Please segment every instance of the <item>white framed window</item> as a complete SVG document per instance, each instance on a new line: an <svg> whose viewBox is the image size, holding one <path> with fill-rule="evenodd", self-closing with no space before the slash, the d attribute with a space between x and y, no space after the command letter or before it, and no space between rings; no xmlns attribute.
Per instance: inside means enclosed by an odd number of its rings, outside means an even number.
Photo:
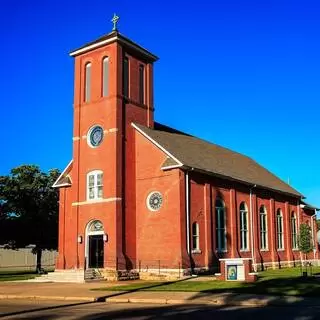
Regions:
<svg viewBox="0 0 320 320"><path fill-rule="evenodd" d="M84 90L85 88L84 96L84 100L85 102L89 102L91 98L91 64L90 62L85 65L85 81Z"/></svg>
<svg viewBox="0 0 320 320"><path fill-rule="evenodd" d="M267 223L267 211L264 205L263 204L260 208L259 212L260 220L260 249L263 250L267 250L268 248L268 242Z"/></svg>
<svg viewBox="0 0 320 320"><path fill-rule="evenodd" d="M103 197L103 172L100 170L94 170L96 171L92 171L87 174L87 199L90 200L102 199Z"/></svg>
<svg viewBox="0 0 320 320"><path fill-rule="evenodd" d="M109 93L109 57L104 57L102 61L102 95L103 97L107 97Z"/></svg>
<svg viewBox="0 0 320 320"><path fill-rule="evenodd" d="M240 207L240 250L246 251L247 249L248 251L248 211L247 206L245 202L241 202Z"/></svg>
<svg viewBox="0 0 320 320"><path fill-rule="evenodd" d="M216 250L219 251L226 251L227 249L226 236L226 220L225 207L224 202L220 199L216 199L215 205L215 209L216 235Z"/></svg>
<svg viewBox="0 0 320 320"><path fill-rule="evenodd" d="M278 250L282 250L284 249L283 232L283 217L281 209L277 209L276 219L277 221L277 248Z"/></svg>
<svg viewBox="0 0 320 320"><path fill-rule="evenodd" d="M192 251L195 252L200 252L199 232L199 224L195 222L192 225Z"/></svg>
<svg viewBox="0 0 320 320"><path fill-rule="evenodd" d="M296 216L294 210L291 214L291 235L292 245L292 249L298 249L297 229L297 221Z"/></svg>

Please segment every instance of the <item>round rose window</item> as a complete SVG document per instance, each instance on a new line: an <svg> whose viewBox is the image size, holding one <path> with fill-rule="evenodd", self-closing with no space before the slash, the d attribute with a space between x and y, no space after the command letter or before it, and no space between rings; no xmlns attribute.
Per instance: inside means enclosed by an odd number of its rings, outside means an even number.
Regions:
<svg viewBox="0 0 320 320"><path fill-rule="evenodd" d="M95 147L99 146L101 143L103 139L103 128L100 126L95 126L89 130L88 138L88 142L90 146Z"/></svg>
<svg viewBox="0 0 320 320"><path fill-rule="evenodd" d="M161 208L163 200L163 198L160 192L152 192L148 195L147 200L147 207L152 211L157 211Z"/></svg>

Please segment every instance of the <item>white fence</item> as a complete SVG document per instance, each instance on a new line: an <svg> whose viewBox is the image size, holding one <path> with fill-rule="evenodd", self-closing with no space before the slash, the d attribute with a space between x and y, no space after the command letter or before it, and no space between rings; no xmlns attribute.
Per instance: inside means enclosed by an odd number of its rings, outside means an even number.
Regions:
<svg viewBox="0 0 320 320"><path fill-rule="evenodd" d="M12 249L4 249L0 248L0 271L13 270L35 270L36 266L36 255L32 253L32 249L26 248L22 248L14 250ZM41 262L42 268L47 269L53 269L55 264L56 259L58 254L56 250L43 250L42 253Z"/></svg>

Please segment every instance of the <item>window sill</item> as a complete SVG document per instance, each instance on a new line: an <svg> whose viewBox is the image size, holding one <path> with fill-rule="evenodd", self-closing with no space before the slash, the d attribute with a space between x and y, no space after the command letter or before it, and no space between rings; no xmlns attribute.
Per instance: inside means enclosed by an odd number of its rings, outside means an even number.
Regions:
<svg viewBox="0 0 320 320"><path fill-rule="evenodd" d="M95 198L93 199L87 199L87 202L98 202L104 199L102 198Z"/></svg>
<svg viewBox="0 0 320 320"><path fill-rule="evenodd" d="M292 251L298 252L300 250L297 248L293 248Z"/></svg>
<svg viewBox="0 0 320 320"><path fill-rule="evenodd" d="M218 250L217 248L216 253L226 253L229 251L225 250Z"/></svg>
<svg viewBox="0 0 320 320"><path fill-rule="evenodd" d="M199 249L192 249L191 253L194 254L200 254L203 252Z"/></svg>
<svg viewBox="0 0 320 320"><path fill-rule="evenodd" d="M276 250L282 252L285 251L284 247L283 249L278 249Z"/></svg>
<svg viewBox="0 0 320 320"><path fill-rule="evenodd" d="M268 252L270 250L268 249L260 249L260 252Z"/></svg>
<svg viewBox="0 0 320 320"><path fill-rule="evenodd" d="M248 249L240 249L240 252L250 252L250 250Z"/></svg>

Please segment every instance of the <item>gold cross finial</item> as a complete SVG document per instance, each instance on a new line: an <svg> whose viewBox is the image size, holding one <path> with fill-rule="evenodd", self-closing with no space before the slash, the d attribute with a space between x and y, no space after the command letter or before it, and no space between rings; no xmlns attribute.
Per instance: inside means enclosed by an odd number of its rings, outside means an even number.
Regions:
<svg viewBox="0 0 320 320"><path fill-rule="evenodd" d="M113 22L113 27L112 31L116 31L117 29L117 24L119 19L119 15L118 17L114 12L113 18L111 20L112 24Z"/></svg>

